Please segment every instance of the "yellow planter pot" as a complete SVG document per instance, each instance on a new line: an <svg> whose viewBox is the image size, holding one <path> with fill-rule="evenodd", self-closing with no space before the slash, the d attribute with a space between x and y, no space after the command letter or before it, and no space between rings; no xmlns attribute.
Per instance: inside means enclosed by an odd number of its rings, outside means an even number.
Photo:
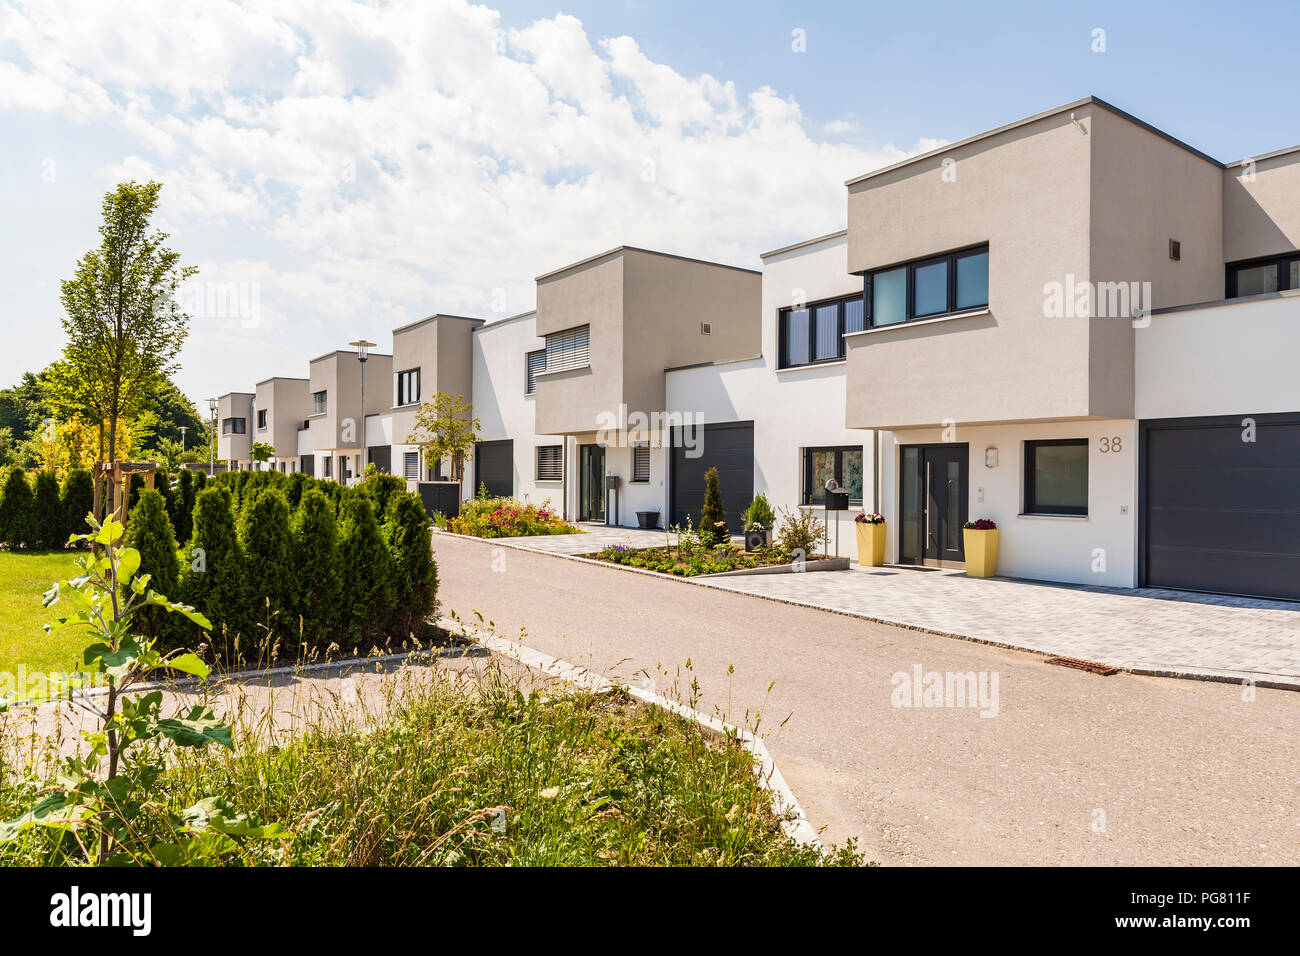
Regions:
<svg viewBox="0 0 1300 956"><path fill-rule="evenodd" d="M963 529L966 570L968 577L990 577L996 574L999 529L985 530Z"/></svg>
<svg viewBox="0 0 1300 956"><path fill-rule="evenodd" d="M882 566L884 562L887 524L855 523L859 563L864 566Z"/></svg>

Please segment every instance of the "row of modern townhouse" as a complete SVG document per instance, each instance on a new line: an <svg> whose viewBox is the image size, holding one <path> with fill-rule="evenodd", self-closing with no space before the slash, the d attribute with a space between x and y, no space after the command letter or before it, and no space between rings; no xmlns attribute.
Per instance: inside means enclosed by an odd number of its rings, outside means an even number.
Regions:
<svg viewBox="0 0 1300 956"><path fill-rule="evenodd" d="M1226 165L1096 98L1086 98L848 181L847 229L763 254L761 272L629 247L619 247L538 277L535 311L495 322L438 314L394 331L392 354L368 354L364 428L357 432L363 366L353 350L312 359L308 379L271 379L220 399L220 457L247 465L254 440L274 446L270 467L347 480L372 462L415 483L441 480L449 463L426 461L409 439L415 407L438 392L468 396L483 429L459 494L481 488L538 503L549 498L568 518L634 526L644 517L670 527L700 513L706 469L716 467L732 526L758 491L779 507L821 509L828 480L848 489L851 511L829 514L832 538L848 553L854 515L877 509L888 521L887 560L904 565L962 567L964 522L989 517L1001 528L1000 575L1119 587L1152 586L1300 600L1300 147Z"/></svg>

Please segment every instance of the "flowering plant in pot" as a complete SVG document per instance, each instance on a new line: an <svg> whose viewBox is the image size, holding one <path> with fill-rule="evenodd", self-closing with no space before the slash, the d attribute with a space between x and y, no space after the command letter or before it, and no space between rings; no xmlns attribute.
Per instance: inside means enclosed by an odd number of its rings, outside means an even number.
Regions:
<svg viewBox="0 0 1300 956"><path fill-rule="evenodd" d="M995 575L998 549L998 529L993 519L981 518L966 522L963 528L963 539L966 564L966 572L969 577L989 577Z"/></svg>
<svg viewBox="0 0 1300 956"><path fill-rule="evenodd" d="M878 513L859 513L855 518L855 528L859 559L859 565L876 567L884 565L884 559L887 531L887 527L884 517Z"/></svg>

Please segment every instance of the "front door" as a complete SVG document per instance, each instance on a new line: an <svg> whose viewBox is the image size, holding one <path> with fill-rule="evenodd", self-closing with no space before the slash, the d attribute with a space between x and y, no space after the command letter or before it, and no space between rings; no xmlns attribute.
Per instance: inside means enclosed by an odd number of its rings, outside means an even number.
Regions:
<svg viewBox="0 0 1300 956"><path fill-rule="evenodd" d="M579 520L601 522L605 520L604 490L605 476L605 447L595 444L580 446L580 487Z"/></svg>
<svg viewBox="0 0 1300 956"><path fill-rule="evenodd" d="M900 458L900 562L939 567L964 568L963 527L968 515L968 445L946 443L941 445L903 446Z"/></svg>

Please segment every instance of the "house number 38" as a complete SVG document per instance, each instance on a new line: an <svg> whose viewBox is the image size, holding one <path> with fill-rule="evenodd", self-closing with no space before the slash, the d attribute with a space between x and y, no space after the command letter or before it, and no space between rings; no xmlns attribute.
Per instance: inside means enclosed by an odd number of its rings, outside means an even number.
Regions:
<svg viewBox="0 0 1300 956"><path fill-rule="evenodd" d="M1114 437L1104 437L1100 439L1100 451L1103 453L1118 453L1122 451L1122 440L1119 435Z"/></svg>

